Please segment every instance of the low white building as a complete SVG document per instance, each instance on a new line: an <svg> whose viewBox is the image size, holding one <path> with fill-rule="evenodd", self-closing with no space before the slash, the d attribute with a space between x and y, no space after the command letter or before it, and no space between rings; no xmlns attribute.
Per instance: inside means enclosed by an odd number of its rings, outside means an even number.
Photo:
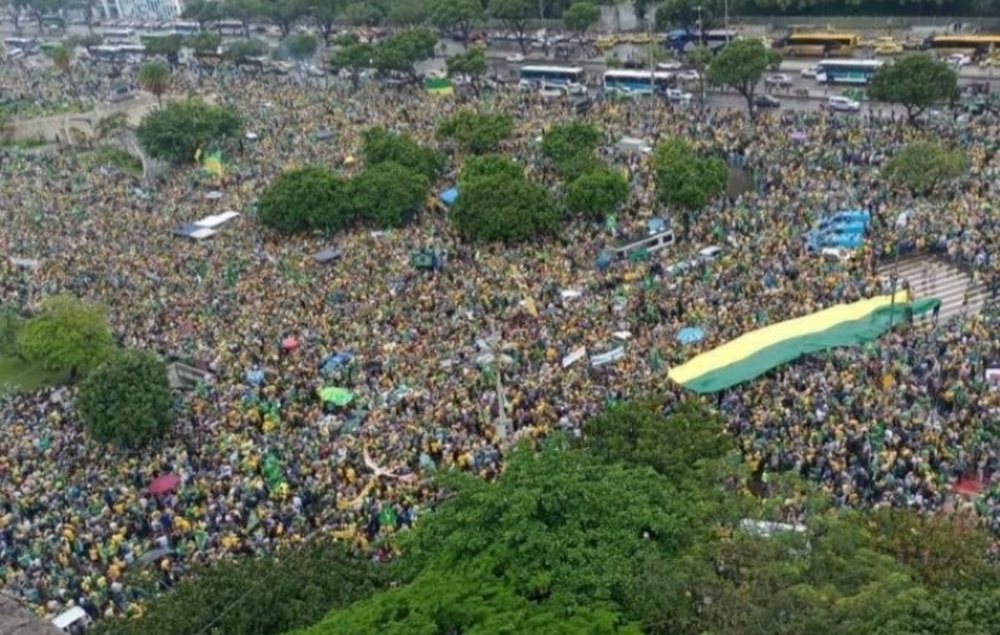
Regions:
<svg viewBox="0 0 1000 635"><path fill-rule="evenodd" d="M184 8L184 0L101 0L104 15L109 18L148 20L172 20L180 17Z"/></svg>

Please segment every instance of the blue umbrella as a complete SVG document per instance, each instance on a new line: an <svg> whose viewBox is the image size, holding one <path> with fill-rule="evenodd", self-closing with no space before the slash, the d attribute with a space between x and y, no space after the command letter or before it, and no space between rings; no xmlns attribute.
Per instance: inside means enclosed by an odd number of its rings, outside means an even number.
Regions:
<svg viewBox="0 0 1000 635"><path fill-rule="evenodd" d="M704 337L704 333L703 329L696 327L685 327L677 333L676 339L679 343L687 345L701 341Z"/></svg>
<svg viewBox="0 0 1000 635"><path fill-rule="evenodd" d="M246 373L246 379L249 384L254 385L258 385L262 384L265 378L264 372L260 370L251 370Z"/></svg>
<svg viewBox="0 0 1000 635"><path fill-rule="evenodd" d="M451 205L457 200L458 194L458 189L453 187L442 192L441 193L439 199L446 205Z"/></svg>
<svg viewBox="0 0 1000 635"><path fill-rule="evenodd" d="M601 252L597 259L597 268L602 271L608 268L612 263L612 257L609 253L605 252Z"/></svg>

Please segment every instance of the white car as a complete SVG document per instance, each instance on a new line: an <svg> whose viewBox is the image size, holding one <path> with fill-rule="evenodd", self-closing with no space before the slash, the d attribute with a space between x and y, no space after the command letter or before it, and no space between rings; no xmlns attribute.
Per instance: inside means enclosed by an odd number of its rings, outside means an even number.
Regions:
<svg viewBox="0 0 1000 635"><path fill-rule="evenodd" d="M958 53L950 55L945 58L945 61L958 69L971 64L971 58L967 55Z"/></svg>
<svg viewBox="0 0 1000 635"><path fill-rule="evenodd" d="M793 80L788 74L774 74L766 76L764 80L765 86L789 87L793 84Z"/></svg>
<svg viewBox="0 0 1000 635"><path fill-rule="evenodd" d="M506 57L505 60L510 63L519 63L524 62L525 58L524 54L515 54Z"/></svg>
<svg viewBox="0 0 1000 635"><path fill-rule="evenodd" d="M676 71L680 70L684 67L680 62L676 61L670 61L666 62L662 62L657 64L657 70L664 71Z"/></svg>
<svg viewBox="0 0 1000 635"><path fill-rule="evenodd" d="M690 103L693 97L692 93L683 91L675 88L668 88L666 91L666 96L669 101L683 103Z"/></svg>
<svg viewBox="0 0 1000 635"><path fill-rule="evenodd" d="M830 96L827 101L820 104L820 107L835 112L859 112L861 108L861 103L844 96Z"/></svg>
<svg viewBox="0 0 1000 635"><path fill-rule="evenodd" d="M800 72L801 77L815 79L820 71L819 67L814 65L802 69Z"/></svg>
<svg viewBox="0 0 1000 635"><path fill-rule="evenodd" d="M688 69L683 71L678 74L678 80L685 82L692 82L699 81L701 78L700 73L696 70L692 69Z"/></svg>

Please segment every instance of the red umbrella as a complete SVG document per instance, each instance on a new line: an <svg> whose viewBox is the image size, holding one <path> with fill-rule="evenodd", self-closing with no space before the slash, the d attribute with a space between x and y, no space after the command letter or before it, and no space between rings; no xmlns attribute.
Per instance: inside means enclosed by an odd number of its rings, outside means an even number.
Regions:
<svg viewBox="0 0 1000 635"><path fill-rule="evenodd" d="M161 495L169 493L175 490L179 487L181 480L180 476L176 474L168 474L155 478L149 485L148 492L153 495Z"/></svg>
<svg viewBox="0 0 1000 635"><path fill-rule="evenodd" d="M298 340L293 337L287 337L282 340L281 345L283 349L288 350L293 350L297 348L299 344Z"/></svg>

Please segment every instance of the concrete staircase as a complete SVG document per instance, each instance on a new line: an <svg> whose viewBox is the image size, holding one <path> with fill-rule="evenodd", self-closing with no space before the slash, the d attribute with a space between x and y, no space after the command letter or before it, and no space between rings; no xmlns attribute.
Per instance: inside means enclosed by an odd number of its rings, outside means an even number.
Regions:
<svg viewBox="0 0 1000 635"><path fill-rule="evenodd" d="M937 298L942 301L938 319L942 323L956 316L976 314L980 312L991 298L988 289L983 283L974 281L970 275L958 268L932 255L924 254L901 258L898 262L888 261L879 266L878 273L886 285L891 285L891 278L895 274L897 278L897 288L901 288L905 282L909 287L911 299ZM915 318L916 324L933 319L930 312Z"/></svg>

